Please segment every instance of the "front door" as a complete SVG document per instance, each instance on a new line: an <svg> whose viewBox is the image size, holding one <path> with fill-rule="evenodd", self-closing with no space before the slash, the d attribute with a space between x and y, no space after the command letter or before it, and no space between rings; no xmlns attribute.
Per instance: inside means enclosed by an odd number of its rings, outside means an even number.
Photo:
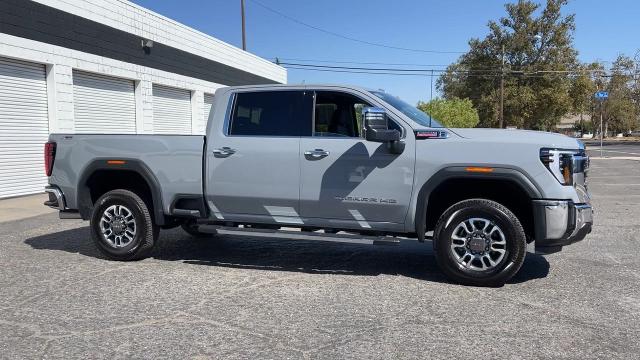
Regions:
<svg viewBox="0 0 640 360"><path fill-rule="evenodd" d="M388 151L387 144L367 141L361 137L362 127L360 116L361 109L371 104L354 95L340 92L318 91L315 95L315 109L313 130L313 136L301 138L300 149L301 177L300 205L302 217L307 218L333 220L350 223L357 228L368 229L384 228L391 224L404 224L412 193L415 152L412 146L408 146L402 154L392 154ZM391 125L400 130L404 130L399 121L393 121Z"/></svg>
<svg viewBox="0 0 640 360"><path fill-rule="evenodd" d="M234 221L300 223L299 194L300 170L298 153L300 137L303 132L310 133L311 111L312 98L307 96L301 91L266 91L238 92L235 97L229 119L225 119L225 126L212 130L207 139L207 174L206 184L207 202L214 219Z"/></svg>

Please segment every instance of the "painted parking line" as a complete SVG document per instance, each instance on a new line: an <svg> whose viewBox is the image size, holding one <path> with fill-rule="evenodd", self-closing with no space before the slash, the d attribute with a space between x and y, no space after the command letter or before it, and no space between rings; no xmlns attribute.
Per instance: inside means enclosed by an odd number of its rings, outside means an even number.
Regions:
<svg viewBox="0 0 640 360"><path fill-rule="evenodd" d="M588 179L600 179L619 178L640 178L640 175L623 175L614 174L610 175L604 175L592 176L588 176Z"/></svg>
<svg viewBox="0 0 640 360"><path fill-rule="evenodd" d="M618 156L615 156L611 157L591 157L588 159L593 160L627 160L640 161L640 156L638 157L628 157Z"/></svg>
<svg viewBox="0 0 640 360"><path fill-rule="evenodd" d="M626 184L622 184L604 183L589 183L589 185L606 186L640 186L640 183Z"/></svg>
<svg viewBox="0 0 640 360"><path fill-rule="evenodd" d="M640 153L631 152L625 151L621 151L617 149L613 150L604 149L601 151L605 152L620 153L620 154L635 155L640 156ZM596 149L592 149L588 151L600 151L602 150Z"/></svg>

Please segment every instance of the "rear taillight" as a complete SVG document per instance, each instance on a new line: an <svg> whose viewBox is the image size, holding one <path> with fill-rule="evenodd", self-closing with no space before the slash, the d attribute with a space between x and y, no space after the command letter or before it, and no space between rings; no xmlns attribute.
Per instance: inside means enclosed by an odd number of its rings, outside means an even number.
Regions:
<svg viewBox="0 0 640 360"><path fill-rule="evenodd" d="M56 150L56 143L54 142L46 142L44 148L44 156L45 168L46 176L51 176L52 171L55 158Z"/></svg>

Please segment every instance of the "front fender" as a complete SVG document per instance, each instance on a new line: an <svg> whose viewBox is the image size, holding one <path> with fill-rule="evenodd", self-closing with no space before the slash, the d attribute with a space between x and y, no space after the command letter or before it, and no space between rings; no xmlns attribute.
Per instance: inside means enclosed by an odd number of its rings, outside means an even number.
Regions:
<svg viewBox="0 0 640 360"><path fill-rule="evenodd" d="M524 190L530 198L535 199L542 198L542 192L534 180L530 178L520 169L503 165L487 165L467 164L442 168L437 172L422 185L418 193L416 201L414 223L414 227L419 241L424 241L425 238L428 201L431 194L438 186L451 179L481 179L504 180L514 182ZM474 167L491 168L491 172L478 172L468 171Z"/></svg>

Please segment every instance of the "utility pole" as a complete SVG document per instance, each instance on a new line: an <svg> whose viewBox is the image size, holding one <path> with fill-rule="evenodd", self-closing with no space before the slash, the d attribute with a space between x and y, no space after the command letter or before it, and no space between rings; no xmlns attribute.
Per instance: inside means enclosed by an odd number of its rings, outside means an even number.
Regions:
<svg viewBox="0 0 640 360"><path fill-rule="evenodd" d="M430 101L433 100L433 79L434 73L433 69L431 69L430 80Z"/></svg>
<svg viewBox="0 0 640 360"><path fill-rule="evenodd" d="M246 42L245 23L245 1L243 0L241 0L241 9L242 29L242 49L246 51Z"/></svg>
<svg viewBox="0 0 640 360"><path fill-rule="evenodd" d="M430 80L430 103L433 99L433 71L434 73L433 69L431 69ZM429 116L429 127L433 126L432 125L432 118L430 114Z"/></svg>
<svg viewBox="0 0 640 360"><path fill-rule="evenodd" d="M501 68L500 91L500 105L499 124L499 128L503 129L504 125L504 74L505 52L505 48L503 43L502 48L502 52L501 61L502 63Z"/></svg>

